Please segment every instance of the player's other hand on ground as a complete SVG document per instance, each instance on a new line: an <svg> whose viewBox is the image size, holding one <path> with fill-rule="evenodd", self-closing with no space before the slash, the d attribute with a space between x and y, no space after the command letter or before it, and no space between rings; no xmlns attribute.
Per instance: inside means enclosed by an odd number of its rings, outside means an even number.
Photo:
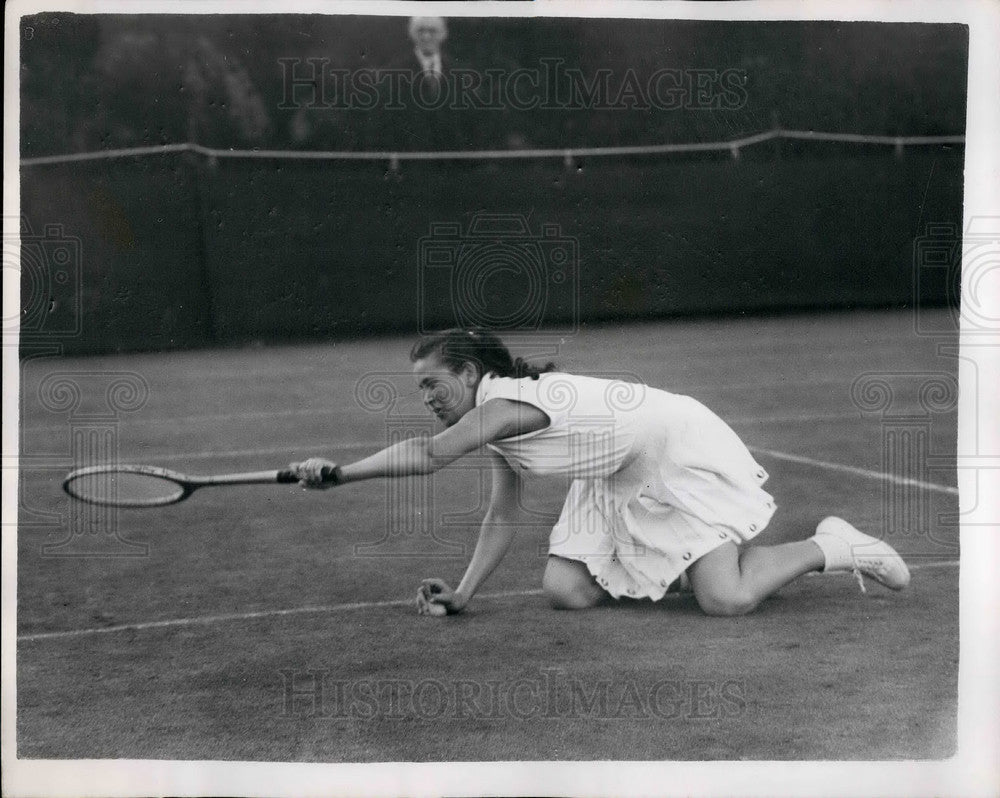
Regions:
<svg viewBox="0 0 1000 798"><path fill-rule="evenodd" d="M417 595L418 614L440 616L460 613L468 603L468 598L450 588L443 580L435 578L423 579Z"/></svg>
<svg viewBox="0 0 1000 798"><path fill-rule="evenodd" d="M303 488L316 489L328 489L336 484L335 474L338 464L322 458L310 458L300 463L291 463L289 467L299 479L299 483Z"/></svg>

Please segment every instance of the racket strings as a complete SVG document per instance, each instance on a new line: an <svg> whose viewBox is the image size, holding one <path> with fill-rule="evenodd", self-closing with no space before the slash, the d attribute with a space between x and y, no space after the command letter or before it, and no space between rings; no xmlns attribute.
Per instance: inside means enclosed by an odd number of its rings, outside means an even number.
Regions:
<svg viewBox="0 0 1000 798"><path fill-rule="evenodd" d="M96 473L86 473L73 477L66 482L66 491L77 498L91 503L123 506L151 506L173 503L184 496L184 486L166 476L121 471L109 470Z"/></svg>

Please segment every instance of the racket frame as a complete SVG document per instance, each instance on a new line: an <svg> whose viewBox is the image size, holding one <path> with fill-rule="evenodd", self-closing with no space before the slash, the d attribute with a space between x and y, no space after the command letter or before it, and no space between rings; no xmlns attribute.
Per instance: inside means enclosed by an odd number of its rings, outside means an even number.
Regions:
<svg viewBox="0 0 1000 798"><path fill-rule="evenodd" d="M142 465L98 465L75 470L66 476L62 483L63 490L73 498L92 504L108 506L144 508L166 506L178 503L186 499L198 488L216 485L289 484L300 481L294 472L288 469L211 475L188 475L161 467ZM181 489L178 494L161 498L106 501L75 493L70 489L73 482L84 477L109 473L134 474L155 477L175 483Z"/></svg>

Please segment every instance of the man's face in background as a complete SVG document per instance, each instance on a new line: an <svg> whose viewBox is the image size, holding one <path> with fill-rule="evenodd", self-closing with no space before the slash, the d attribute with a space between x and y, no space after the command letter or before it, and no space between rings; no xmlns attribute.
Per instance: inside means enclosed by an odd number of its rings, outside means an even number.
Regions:
<svg viewBox="0 0 1000 798"><path fill-rule="evenodd" d="M434 55L440 52L441 46L447 35L447 28L444 19L439 17L415 17L411 19L409 28L410 36L416 48L425 56Z"/></svg>

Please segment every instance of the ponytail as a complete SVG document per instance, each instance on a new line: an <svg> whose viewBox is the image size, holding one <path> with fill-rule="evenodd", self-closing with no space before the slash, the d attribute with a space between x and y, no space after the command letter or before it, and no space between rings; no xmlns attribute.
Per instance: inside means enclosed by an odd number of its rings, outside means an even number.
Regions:
<svg viewBox="0 0 1000 798"><path fill-rule="evenodd" d="M553 362L549 362L543 366L535 366L529 363L519 356L512 361L511 368L511 374L499 374L496 376L510 376L516 378L521 378L528 377L537 380L540 374L550 372L556 370L556 366Z"/></svg>
<svg viewBox="0 0 1000 798"><path fill-rule="evenodd" d="M556 365L550 362L541 367L532 365L520 357L514 358L498 336L487 330L454 328L429 335L415 343L410 352L410 359L414 362L435 353L450 371L458 372L466 363L472 363L480 372L481 376L492 374L499 377L525 378L538 379L540 374L555 371Z"/></svg>

